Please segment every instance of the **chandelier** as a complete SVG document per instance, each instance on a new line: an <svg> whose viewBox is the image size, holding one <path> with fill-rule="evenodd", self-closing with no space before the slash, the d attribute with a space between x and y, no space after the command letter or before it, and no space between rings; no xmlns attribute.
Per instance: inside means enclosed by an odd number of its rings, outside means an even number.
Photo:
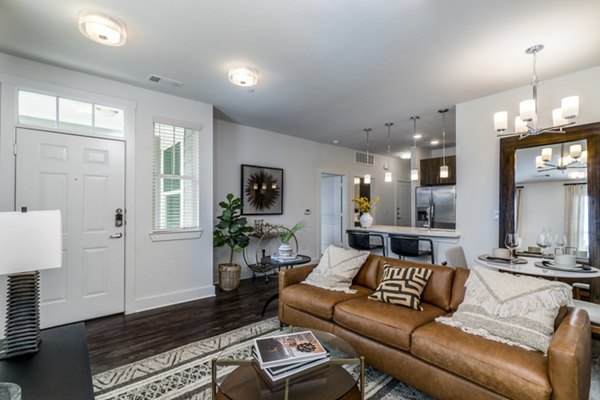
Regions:
<svg viewBox="0 0 600 400"><path fill-rule="evenodd" d="M552 162L552 148L542 148L541 155L536 157L536 166L537 172L544 172L554 170L558 170L565 174L567 169L580 168L587 168L587 150L583 152L581 144L574 144L569 147L569 154L565 155L564 152L564 144L561 142L560 155L556 163Z"/></svg>
<svg viewBox="0 0 600 400"><path fill-rule="evenodd" d="M572 96L563 98L561 102L561 108L554 109L552 113L553 123L553 127L543 128L537 126L538 115L537 100L537 90L539 83L537 76L536 67L537 54L545 47L541 44L528 48L524 53L533 55L533 75L531 84L533 91L533 98L520 102L520 115L515 118L515 127L513 133L506 133L508 126L508 113L504 111L494 113L494 127L500 137L507 136L514 136L518 135L520 139L545 133L564 133L562 128L574 124L579 112L579 96Z"/></svg>

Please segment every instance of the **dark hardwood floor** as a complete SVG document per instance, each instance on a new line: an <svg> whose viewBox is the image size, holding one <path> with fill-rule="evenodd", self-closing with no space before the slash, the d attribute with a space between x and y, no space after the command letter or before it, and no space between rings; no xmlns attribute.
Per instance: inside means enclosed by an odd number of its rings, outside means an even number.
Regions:
<svg viewBox="0 0 600 400"><path fill-rule="evenodd" d="M255 279L242 280L240 287L234 291L227 292L216 290L216 297L193 301L129 315L120 314L86 321L86 328L92 373L95 374L161 353L180 346L238 328L277 315L277 301L271 302L264 317L260 316L266 300L277 292L277 279L275 275L267 284L262 276Z"/></svg>

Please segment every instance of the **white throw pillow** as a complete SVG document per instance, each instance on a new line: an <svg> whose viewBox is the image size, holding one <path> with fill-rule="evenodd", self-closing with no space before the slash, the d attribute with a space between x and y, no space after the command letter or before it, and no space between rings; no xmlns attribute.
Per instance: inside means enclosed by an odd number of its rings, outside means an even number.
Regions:
<svg viewBox="0 0 600 400"><path fill-rule="evenodd" d="M493 271L480 267L474 267L466 283L465 298L451 317L438 317L436 321L460 328L464 331L496 341L546 353L554 331L554 322L561 307L570 305L572 298L572 288L565 283L526 276L521 276Z"/></svg>
<svg viewBox="0 0 600 400"><path fill-rule="evenodd" d="M303 283L335 291L342 291L348 293L356 293L356 291L350 289L353 279L369 255L369 252L350 249L349 250L331 245L326 249L318 265L309 275Z"/></svg>

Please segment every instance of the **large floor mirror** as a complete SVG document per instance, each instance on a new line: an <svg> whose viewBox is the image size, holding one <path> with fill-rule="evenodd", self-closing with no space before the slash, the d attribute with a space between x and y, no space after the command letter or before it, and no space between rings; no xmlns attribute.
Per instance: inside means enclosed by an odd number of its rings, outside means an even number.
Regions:
<svg viewBox="0 0 600 400"><path fill-rule="evenodd" d="M504 248L504 238L506 233L513 231L519 232L522 239L521 250L536 252L536 235L543 230L552 231L553 237L565 235L564 251L574 254L582 261L586 261L595 266L600 266L600 220L599 198L600 188L600 122L568 128L564 134L553 134L549 133L525 138L511 137L500 139L500 188L499 206L500 210L499 237L499 246ZM552 242L551 247L557 246L556 242ZM596 297L600 297L600 293L596 293Z"/></svg>

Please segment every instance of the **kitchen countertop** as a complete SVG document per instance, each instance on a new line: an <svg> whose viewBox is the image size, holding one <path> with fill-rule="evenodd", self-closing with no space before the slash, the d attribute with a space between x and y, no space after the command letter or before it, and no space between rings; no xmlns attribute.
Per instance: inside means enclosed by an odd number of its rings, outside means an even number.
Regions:
<svg viewBox="0 0 600 400"><path fill-rule="evenodd" d="M416 227L391 226L385 225L374 225L369 228L360 228L362 227L351 228L354 230L369 232L373 233L405 235L410 236L419 236L433 238L451 238L456 239L460 237L460 234L454 230L444 229L432 229Z"/></svg>

